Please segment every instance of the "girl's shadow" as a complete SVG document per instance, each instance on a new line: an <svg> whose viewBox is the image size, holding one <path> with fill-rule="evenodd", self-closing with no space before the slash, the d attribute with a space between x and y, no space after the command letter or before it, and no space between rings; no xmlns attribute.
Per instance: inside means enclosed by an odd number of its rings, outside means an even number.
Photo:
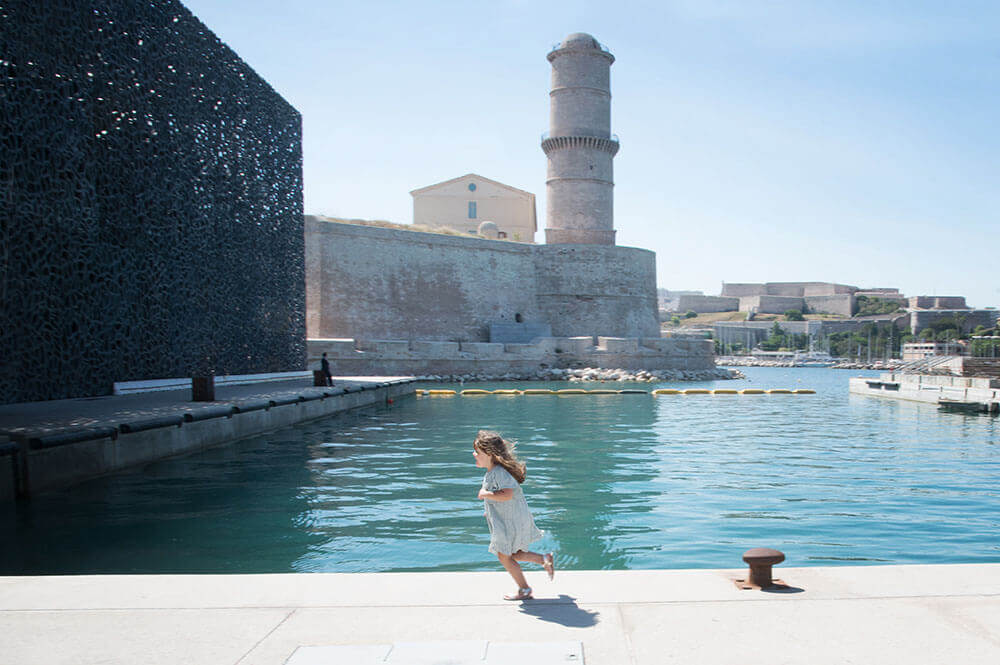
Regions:
<svg viewBox="0 0 1000 665"><path fill-rule="evenodd" d="M596 625L599 620L599 612L581 609L576 603L576 599L561 593L557 598L553 599L522 601L519 612L534 616L541 620L559 624L568 627L588 627Z"/></svg>

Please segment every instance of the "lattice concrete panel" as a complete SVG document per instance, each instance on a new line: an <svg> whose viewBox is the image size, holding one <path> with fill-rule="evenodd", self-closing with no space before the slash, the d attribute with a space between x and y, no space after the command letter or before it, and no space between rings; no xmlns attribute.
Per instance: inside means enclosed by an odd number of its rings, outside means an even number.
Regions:
<svg viewBox="0 0 1000 665"><path fill-rule="evenodd" d="M301 115L178 2L169 0L0 0L0 354L0 403L109 393L113 381L189 376L210 371L233 374L302 369L305 355Z"/></svg>

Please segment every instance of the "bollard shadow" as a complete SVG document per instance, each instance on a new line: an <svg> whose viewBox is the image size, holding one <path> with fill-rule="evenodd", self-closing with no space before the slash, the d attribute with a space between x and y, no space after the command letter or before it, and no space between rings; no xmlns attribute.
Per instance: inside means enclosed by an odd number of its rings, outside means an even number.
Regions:
<svg viewBox="0 0 1000 665"><path fill-rule="evenodd" d="M568 627L584 628L596 625L599 621L599 612L586 610L578 606L575 598L561 593L556 599L546 601L530 600L522 602L520 609L521 613L534 616L540 620L558 624Z"/></svg>
<svg viewBox="0 0 1000 665"><path fill-rule="evenodd" d="M735 579L734 582L737 587L742 590L752 590L766 593L781 594L786 594L803 593L805 589L789 585L781 580L775 579L771 585L767 587L761 587L756 585L748 584L745 579Z"/></svg>

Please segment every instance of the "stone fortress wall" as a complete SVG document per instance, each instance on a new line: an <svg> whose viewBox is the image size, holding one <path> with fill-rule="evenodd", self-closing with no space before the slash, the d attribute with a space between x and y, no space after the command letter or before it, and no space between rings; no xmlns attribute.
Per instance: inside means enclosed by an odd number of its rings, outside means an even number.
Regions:
<svg viewBox="0 0 1000 665"><path fill-rule="evenodd" d="M681 312L693 311L697 313L708 313L738 311L740 304L740 298L730 297L698 295L679 295L676 301L676 311Z"/></svg>
<svg viewBox="0 0 1000 665"><path fill-rule="evenodd" d="M856 309L856 296L849 294L840 294L836 295L821 295L807 296L803 298L804 311L815 314L825 313L826 314L834 314L849 317L853 315Z"/></svg>
<svg viewBox="0 0 1000 665"><path fill-rule="evenodd" d="M959 324L960 330L964 333L971 333L978 325L987 328L994 328L1000 315L1000 310L942 309L932 309L928 310L914 310L909 313L909 323L911 332L915 334L929 327L938 321L945 319L953 320Z"/></svg>
<svg viewBox="0 0 1000 665"><path fill-rule="evenodd" d="M790 309L797 309L812 313L825 313L850 317L857 309L857 299L862 296L898 302L900 306L915 309L953 310L968 309L963 296L916 296L908 298L899 293L898 288L872 288L862 290L850 285L820 282L771 282L767 283L723 283L721 296L689 296L678 299L675 310L683 312L689 310L701 313L733 311L754 311L758 313L781 314Z"/></svg>
<svg viewBox="0 0 1000 665"><path fill-rule="evenodd" d="M655 280L655 254L647 250L613 246L581 245L534 245L329 222L307 215L305 225L307 338L337 338L471 342L488 342L491 323L523 321L549 324L554 337L599 336L655 339L659 334Z"/></svg>
<svg viewBox="0 0 1000 665"><path fill-rule="evenodd" d="M770 295L791 297L826 296L849 294L859 291L858 287L834 283L818 282L770 282L766 283L723 283L721 295L733 297Z"/></svg>
<svg viewBox="0 0 1000 665"><path fill-rule="evenodd" d="M723 283L722 296L736 297L740 298L739 311L755 311L759 313L780 314L791 309L816 313L825 313L852 316L856 305L854 293L858 291L858 287L834 283L816 282L771 282L767 283Z"/></svg>
<svg viewBox="0 0 1000 665"><path fill-rule="evenodd" d="M964 296L913 296L907 299L910 309L925 309L952 310L967 309L966 301Z"/></svg>

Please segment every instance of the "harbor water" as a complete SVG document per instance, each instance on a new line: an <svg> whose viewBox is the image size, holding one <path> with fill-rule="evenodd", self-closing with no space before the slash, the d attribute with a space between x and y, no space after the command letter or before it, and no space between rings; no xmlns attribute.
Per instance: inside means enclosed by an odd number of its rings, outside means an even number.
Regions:
<svg viewBox="0 0 1000 665"><path fill-rule="evenodd" d="M785 551L788 566L1000 562L1000 422L996 417L939 412L935 406L848 395L848 376L863 374L822 368L743 368L748 380L677 384L474 384L473 388L605 387L812 388L816 395L546 395L406 398L390 406L317 421L48 493L1 509L0 574L339 572L498 570L477 493L482 473L473 463L471 442L479 428L495 429L518 442L518 453L529 465L524 491L544 536L536 550L554 550L563 569L740 568L742 551L760 545Z"/></svg>

